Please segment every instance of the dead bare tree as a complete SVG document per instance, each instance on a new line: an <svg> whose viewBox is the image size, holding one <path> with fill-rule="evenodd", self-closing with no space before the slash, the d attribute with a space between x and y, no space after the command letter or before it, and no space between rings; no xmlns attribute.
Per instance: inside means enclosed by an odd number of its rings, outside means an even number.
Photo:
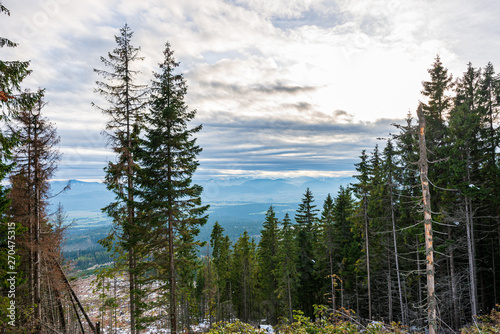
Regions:
<svg viewBox="0 0 500 334"><path fill-rule="evenodd" d="M435 334L437 326L437 307L435 293L434 280L435 270L434 266L433 245L432 223L431 208L431 200L428 177L428 169L427 150L425 134L426 126L426 122L422 107L422 103L420 104L417 111L419 122L419 153L420 157L419 162L421 186L422 186L424 220L425 240L426 258L427 280L427 288L428 318L429 334Z"/></svg>

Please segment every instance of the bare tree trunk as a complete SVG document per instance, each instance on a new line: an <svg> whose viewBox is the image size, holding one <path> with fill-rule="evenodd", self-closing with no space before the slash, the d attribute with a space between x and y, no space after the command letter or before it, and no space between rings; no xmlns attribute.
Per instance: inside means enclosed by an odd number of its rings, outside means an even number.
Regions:
<svg viewBox="0 0 500 334"><path fill-rule="evenodd" d="M134 185L133 182L133 176L132 163L133 165L132 153L131 124L131 108L129 80L128 74L129 72L129 63L128 52L124 52L125 60L125 64L127 76L125 88L126 120L127 152L127 164L126 168L127 182L127 197L128 201L127 206L128 233L127 238L132 238L132 234L130 230L134 223L134 209L132 205L134 198L132 191ZM136 287L135 270L136 264L134 247L133 242L128 254L129 266L129 299L130 321L131 334L139 333L136 330ZM125 47L126 51L128 48L128 39L124 37Z"/></svg>
<svg viewBox="0 0 500 334"><path fill-rule="evenodd" d="M221 321L221 314L220 297L220 282L218 273L216 270L216 277L217 287L216 285L217 291L217 321Z"/></svg>
<svg viewBox="0 0 500 334"><path fill-rule="evenodd" d="M66 328L67 326L66 325L64 309L61 300L61 296L57 287L56 289L55 287L54 292L56 301L59 315L60 321L60 326L63 333L65 333L67 332Z"/></svg>
<svg viewBox="0 0 500 334"><path fill-rule="evenodd" d="M460 327L459 320L460 319L459 314L458 300L457 291L457 284L455 274L454 251L453 246L450 248L448 253L450 265L450 274L451 280L450 280L453 305L453 310L452 315L453 321L456 327ZM448 226L448 239L452 241L452 231L450 226Z"/></svg>
<svg viewBox="0 0 500 334"><path fill-rule="evenodd" d="M244 263L243 277L244 299L244 321L246 322L248 321L247 306L247 285L246 280L247 276L246 263Z"/></svg>
<svg viewBox="0 0 500 334"><path fill-rule="evenodd" d="M170 274L170 315L171 329L171 333L176 334L177 332L177 316L176 293L175 266L173 231L173 222L174 218L172 213L170 211L169 216L169 223L168 227L169 239L169 252Z"/></svg>
<svg viewBox="0 0 500 334"><path fill-rule="evenodd" d="M434 280L435 274L433 252L433 236L432 227L431 204L431 200L428 177L428 169L427 150L425 134L426 126L426 120L422 108L422 104L420 104L417 110L419 121L419 148L420 157L419 162L423 201L425 239L426 257L427 284L428 300L428 318L429 334L435 334L437 327L437 309L435 293L435 284Z"/></svg>
<svg viewBox="0 0 500 334"><path fill-rule="evenodd" d="M467 241L468 255L469 275L470 289L471 309L472 315L474 318L477 314L477 287L475 269L474 259L475 259L474 253L473 240L473 229L470 214L469 200L466 195L465 201L466 217L466 227Z"/></svg>
<svg viewBox="0 0 500 334"><path fill-rule="evenodd" d="M333 261L331 249L329 252L330 268L331 287L332 299L332 310L334 313L336 309L335 290L334 282L333 265Z"/></svg>
<svg viewBox="0 0 500 334"><path fill-rule="evenodd" d="M54 262L60 273L64 282L68 288L69 291L71 296L79 307L79 308L87 321L88 324L92 331L92 332L96 333L96 329L94 324L93 323L90 319L84 308L80 302L70 283L61 267L59 263L54 258ZM78 311L77 313L76 308L75 306L75 311L78 315Z"/></svg>
<svg viewBox="0 0 500 334"><path fill-rule="evenodd" d="M232 295L232 283L230 280L229 284L230 296L229 294L230 302L230 308L229 319L233 318L232 317L233 310ZM290 298L292 297L290 296L289 296Z"/></svg>
<svg viewBox="0 0 500 334"><path fill-rule="evenodd" d="M418 249L419 247L419 240L417 235L416 237L416 246L417 250L416 254L417 258L417 273L418 293L418 302L419 300L417 311L418 309L418 322L420 327L422 326L421 321L423 318L422 312L421 311L423 303L422 300L422 286L421 281L420 260L420 253Z"/></svg>
<svg viewBox="0 0 500 334"><path fill-rule="evenodd" d="M35 216L34 227L35 248L34 253L34 272L35 288L34 292L36 328L37 331L41 331L41 318L42 320L41 312L42 310L41 305L41 257L40 238L41 218L40 205L41 207L40 188L40 172L38 143L38 130L36 127L38 123L37 120L39 113L38 115L34 115L34 123L35 125L33 142L35 143L33 157L33 166L35 175L34 182L34 193L35 197L34 206L34 212Z"/></svg>
<svg viewBox="0 0 500 334"><path fill-rule="evenodd" d="M359 302L359 298L358 281L358 277L356 273L355 287L356 285L356 313L359 314L360 314Z"/></svg>
<svg viewBox="0 0 500 334"><path fill-rule="evenodd" d="M287 281L288 295L289 313L289 322L292 323L293 321L293 317L292 300L291 289L290 282L290 278L288 274Z"/></svg>
<svg viewBox="0 0 500 334"><path fill-rule="evenodd" d="M391 259L389 248L387 248L388 264L387 269L388 267L387 278L387 284L388 304L388 308L389 322L392 323L393 321L393 304L392 293L391 266L390 257Z"/></svg>
<svg viewBox="0 0 500 334"><path fill-rule="evenodd" d="M177 334L177 312L176 289L175 257L174 250L174 223L175 217L172 209L168 209L168 241L169 253L170 283L170 313L171 333ZM172 182L172 178L173 172L170 163L167 168L168 170L167 176L169 184L173 183ZM168 196L168 202L171 207L174 207L174 200L170 194ZM172 155L170 145L167 149L167 157L170 159ZM167 133L171 134L171 127L169 122L167 125Z"/></svg>
<svg viewBox="0 0 500 334"><path fill-rule="evenodd" d="M492 266L493 282L494 300L495 305L497 300L497 296L496 277L496 267L495 256L493 240L492 241L491 253L492 259Z"/></svg>
<svg viewBox="0 0 500 334"><path fill-rule="evenodd" d="M365 194L364 201L364 211L365 233L365 238L366 258L367 278L368 300L368 318L370 321L372 317L371 298L371 288L370 267L370 263L369 240L368 234L369 228L368 224L369 226L367 207L367 198Z"/></svg>
<svg viewBox="0 0 500 334"><path fill-rule="evenodd" d="M339 281L341 282L341 307L343 310L345 306L344 305L344 291L343 280Z"/></svg>
<svg viewBox="0 0 500 334"><path fill-rule="evenodd" d="M399 259L398 252L396 234L395 214L393 194L393 190L392 171L389 178L390 203L391 201L391 219L392 225L394 253L396 269L398 288L399 297L402 322L404 325L406 322L405 315L405 311L404 307L402 290L401 283L399 263Z"/></svg>

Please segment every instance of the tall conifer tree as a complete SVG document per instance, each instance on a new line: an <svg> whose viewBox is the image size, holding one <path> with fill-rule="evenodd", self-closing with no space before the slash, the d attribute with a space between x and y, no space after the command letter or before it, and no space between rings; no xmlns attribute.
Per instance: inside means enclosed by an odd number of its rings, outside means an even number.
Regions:
<svg viewBox="0 0 500 334"><path fill-rule="evenodd" d="M192 178L198 166L197 156L202 150L197 144L193 136L201 130L201 124L188 129L189 122L194 119L196 111L189 111L184 99L187 92L187 88L182 74L177 74L176 70L179 65L173 57L173 52L168 42L164 51L164 61L159 64L160 71L154 74L155 79L152 84L150 111L145 118L146 126L139 150L139 163L142 168L138 171L137 194L141 199L141 209L147 216L144 221L147 225L146 247L156 269L158 279L167 283L164 293L168 292L171 333L177 333L177 292L178 266L190 264L190 259L180 257L180 255L202 244L194 239L198 235L200 226L204 225L207 219L204 213L208 207L201 204L202 187L192 183Z"/></svg>
<svg viewBox="0 0 500 334"><path fill-rule="evenodd" d="M267 313L266 317L271 324L275 325L277 322L278 300L277 296L278 282L277 273L275 269L278 265L278 220L276 217L273 207L271 205L266 214L266 218L263 224L263 228L261 232L261 239L258 245L258 257L261 291L265 305L268 305L265 308Z"/></svg>
<svg viewBox="0 0 500 334"><path fill-rule="evenodd" d="M372 313L371 279L370 253L369 212L368 214L370 190L370 177L371 173L369 160L365 150L363 150L360 157L361 159L360 163L355 164L356 170L359 174L354 177L358 179L358 183L354 184L354 190L356 195L360 201L357 214L358 220L362 222L361 226L359 228L364 239L365 265L367 277L366 276L368 303L368 319L371 319Z"/></svg>
<svg viewBox="0 0 500 334"><path fill-rule="evenodd" d="M314 203L314 196L308 187L305 192L296 214L295 219L297 223L297 245L299 253L297 267L297 271L299 275L299 289L297 293L297 300L302 311L309 317L313 317L313 305L317 302L319 286L316 281L315 268L314 249L316 240L317 214L319 211Z"/></svg>
<svg viewBox="0 0 500 334"><path fill-rule="evenodd" d="M361 257L361 240L354 232L353 225L351 221L354 211L354 202L350 188L345 188L341 186L337 195L334 200L334 218L335 222L334 227L335 262L339 263L340 285L340 306L347 309L354 308L354 301L358 297L354 294L357 292L357 281L356 277L358 269L356 267L357 262Z"/></svg>
<svg viewBox="0 0 500 334"><path fill-rule="evenodd" d="M252 319L257 319L257 308L255 304L257 283L256 278L256 269L257 251L254 239L249 236L246 230L238 239L234 245L233 260L233 265L234 297L236 312L236 316L246 322L250 321Z"/></svg>
<svg viewBox="0 0 500 334"><path fill-rule="evenodd" d="M294 227L288 214L286 212L280 231L280 246L278 256L278 266L275 270L278 278L278 296L282 297L283 300L286 300L283 307L290 323L293 322L293 298L297 284L297 267L296 267L298 252L295 238Z"/></svg>
<svg viewBox="0 0 500 334"><path fill-rule="evenodd" d="M334 313L337 307L336 300L336 287L335 289L336 282L334 274L335 274L336 263L334 254L335 250L335 210L334 201L330 194L328 194L324 202L320 220L319 237L319 243L316 250L319 267L318 273L324 285L326 282L326 288L322 291L324 295L330 295L330 299L332 310Z"/></svg>
<svg viewBox="0 0 500 334"><path fill-rule="evenodd" d="M110 161L105 169L106 174L105 181L107 188L115 194L117 200L103 209L114 221L114 231L102 243L110 249L114 248L118 254L125 252L127 263L121 263L128 269L129 283L129 302L131 334L136 333L136 317L138 312L137 285L136 281L137 249L139 243L137 239L136 213L133 190L135 177L137 170L136 158L134 154L141 125L141 116L146 102L145 97L145 87L136 83L136 77L139 72L133 69L134 63L143 59L139 55L140 49L130 45L133 33L127 23L120 31L120 35L115 37L117 47L105 57L101 57L101 61L108 70L93 70L105 80L97 82L95 91L108 102L108 107L100 107L93 103L94 106L109 118L106 128L106 134L113 150L117 156L116 162ZM118 236L118 243L113 243L114 235ZM118 255L115 260L122 259Z"/></svg>
<svg viewBox="0 0 500 334"><path fill-rule="evenodd" d="M217 318L220 322L221 319L229 319L232 311L232 306L230 281L231 253L230 251L231 243L228 236L223 236L224 228L216 221L211 232L210 244L212 248L212 256L216 274L217 300ZM222 304L226 305L229 304L225 311L222 308Z"/></svg>

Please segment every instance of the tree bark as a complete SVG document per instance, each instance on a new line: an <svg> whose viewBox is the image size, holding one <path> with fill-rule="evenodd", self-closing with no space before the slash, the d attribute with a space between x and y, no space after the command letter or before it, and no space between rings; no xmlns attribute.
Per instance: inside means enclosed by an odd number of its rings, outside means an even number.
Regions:
<svg viewBox="0 0 500 334"><path fill-rule="evenodd" d="M332 312L334 312L334 314L336 310L335 289L334 282L333 265L332 252L330 249L329 253L330 269L331 286L332 294Z"/></svg>
<svg viewBox="0 0 500 334"><path fill-rule="evenodd" d="M133 185L133 178L132 163L133 165L132 152L131 126L130 122L131 118L131 106L129 86L130 80L128 76L129 70L129 63L128 52L125 52L125 64L127 76L125 88L126 120L127 152L127 164L126 168L127 182L127 197L128 201L127 205L128 225L127 238L132 238L132 234L130 230L134 223L134 209L132 205L134 198L132 193ZM132 246L128 253L129 267L129 298L130 322L131 334L136 334L136 291L135 268L136 263L135 258L134 246ZM125 46L125 50L128 50L128 39L124 38Z"/></svg>
<svg viewBox="0 0 500 334"><path fill-rule="evenodd" d="M391 274L392 276L391 269L390 252L388 248L387 249L388 262L387 265L387 282L388 308L388 312L389 322L392 323L393 321L393 308L392 287L392 283Z"/></svg>
<svg viewBox="0 0 500 334"><path fill-rule="evenodd" d="M42 308L41 307L41 257L40 238L41 218L40 205L41 207L40 186L40 176L39 151L37 121L39 114L34 116L34 126L35 124L33 142L35 143L33 156L34 180L34 215L35 213L34 230L35 247L34 254L34 286L35 288L34 293L36 330L41 331ZM40 105L42 101L38 101L40 110L41 109Z"/></svg>
<svg viewBox="0 0 500 334"><path fill-rule="evenodd" d="M287 276L287 285L288 293L289 319L290 325L293 321L293 317L292 300L291 289L290 282L290 278L288 274Z"/></svg>
<svg viewBox="0 0 500 334"><path fill-rule="evenodd" d="M428 306L428 318L429 334L435 334L437 327L437 309L435 293L435 281L434 283L435 273L433 251L433 236L432 227L431 204L431 200L428 177L428 169L427 150L425 134L426 126L426 122L421 103L417 109L417 113L419 121L419 151L420 157L419 162L421 186L422 186L423 205L424 217L425 247L426 251L427 296Z"/></svg>
<svg viewBox="0 0 500 334"><path fill-rule="evenodd" d="M465 199L466 227L467 241L468 255L469 275L471 307L472 317L477 316L477 286L475 269L475 265L474 244L473 246L474 240L472 223L470 203L470 200L466 195Z"/></svg>
<svg viewBox="0 0 500 334"><path fill-rule="evenodd" d="M169 192L168 199L168 204L170 208L168 210L168 240L169 254L170 288L170 311L171 333L176 334L177 332L177 317L176 284L175 265L174 242L174 219L175 219L173 211L174 204L174 200ZM173 172L170 163L167 167L168 172L167 174L168 182L171 186ZM167 149L167 154L170 162L172 154L170 145ZM167 132L169 135L172 131L171 130L170 121L167 125ZM170 105L169 100L166 105Z"/></svg>
<svg viewBox="0 0 500 334"><path fill-rule="evenodd" d="M456 327L460 325L459 321L460 317L459 316L459 312L457 292L457 284L455 274L454 252L453 247L450 247L448 255L449 257L450 265L451 289L453 305L453 321ZM452 234L451 227L448 226L448 239L452 241Z"/></svg>
<svg viewBox="0 0 500 334"><path fill-rule="evenodd" d="M367 278L368 300L368 318L370 321L372 317L371 298L371 287L370 268L370 264L369 241L368 233L369 229L369 225L367 207L367 197L365 193L364 200L364 211L365 233L365 238L366 258Z"/></svg>
<svg viewBox="0 0 500 334"><path fill-rule="evenodd" d="M72 296L74 300L79 307L80 310L84 316L87 321L88 324L92 331L92 332L96 333L96 328L92 321L90 319L84 308L80 302L77 296L62 269L59 263L54 258L54 263L55 263L59 271L60 272L64 282L67 286L71 296ZM76 311L76 308L75 311L78 314Z"/></svg>
<svg viewBox="0 0 500 334"><path fill-rule="evenodd" d="M389 181L390 200L391 204L391 219L392 225L394 253L396 269L400 305L402 324L406 323L404 306L400 275L399 260L397 244L396 233L395 214L393 194L393 188L392 173L390 170Z"/></svg>

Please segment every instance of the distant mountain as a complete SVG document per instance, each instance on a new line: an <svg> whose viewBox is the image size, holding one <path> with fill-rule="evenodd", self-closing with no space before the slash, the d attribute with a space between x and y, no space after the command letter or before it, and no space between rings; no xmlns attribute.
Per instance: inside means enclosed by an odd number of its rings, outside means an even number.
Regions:
<svg viewBox="0 0 500 334"><path fill-rule="evenodd" d="M65 188L69 182L70 189L61 193L52 199L51 200L52 207L56 207L60 201L66 211L70 212L77 211L77 212L84 211L100 212L100 209L109 204L114 198L114 194L107 190L105 185L103 183L95 182L86 182L74 180L68 181L55 181L51 182L51 189L53 194L57 194Z"/></svg>
<svg viewBox="0 0 500 334"><path fill-rule="evenodd" d="M267 210L272 204L280 220L288 211L292 220L306 188L310 188L316 200L315 204L320 209L328 193L336 195L340 185L346 186L354 180L350 177L328 178L299 177L299 178L264 179L242 178L226 178L194 181L204 187L202 198L204 203L210 204L209 215L209 222L200 230L200 239L204 241L209 240L210 235L213 224L216 220L224 227L227 234L234 240L247 230L251 236L258 237ZM93 247L95 243L88 241L75 243L76 239L86 240L85 235L96 233L105 235L105 230L111 226L111 219L100 210L114 200L114 196L102 183L71 180L69 190L63 192L51 199L51 212L55 210L60 201L68 215L69 220L73 222L68 239L68 247L75 251L76 245L87 248ZM52 181L51 186L52 194L57 194L67 185L68 181Z"/></svg>
<svg viewBox="0 0 500 334"><path fill-rule="evenodd" d="M202 196L203 200L208 203L227 202L262 203L268 203L269 205L275 203L299 203L306 188L310 188L316 198L326 198L328 193L335 195L341 185L346 186L353 181L353 177L323 178L299 177L297 178L275 179L247 179L243 178L233 179L215 179L204 181L198 181L204 188L204 192Z"/></svg>

